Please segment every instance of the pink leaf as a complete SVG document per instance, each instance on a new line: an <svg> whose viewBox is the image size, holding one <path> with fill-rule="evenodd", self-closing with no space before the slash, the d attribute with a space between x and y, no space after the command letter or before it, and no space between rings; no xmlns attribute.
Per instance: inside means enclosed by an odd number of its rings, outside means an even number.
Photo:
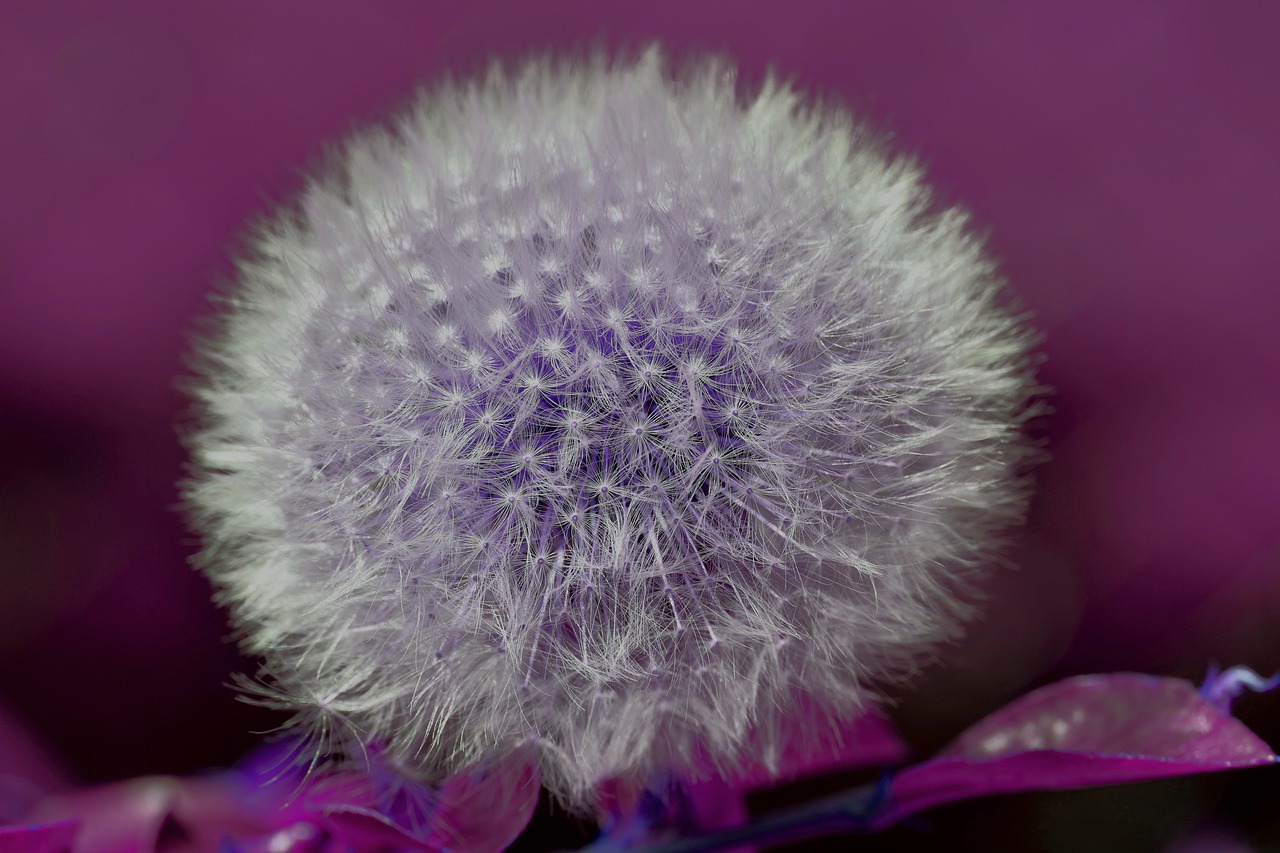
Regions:
<svg viewBox="0 0 1280 853"><path fill-rule="evenodd" d="M541 779L537 763L530 756L518 754L507 759L483 774L461 774L446 783L442 791L442 801L436 814L430 839L444 849L472 853L488 853L505 849L524 829L531 819L539 798Z"/></svg>
<svg viewBox="0 0 1280 853"><path fill-rule="evenodd" d="M0 853L68 853L72 848L72 844L80 824L74 820L31 826L0 827Z"/></svg>
<svg viewBox="0 0 1280 853"><path fill-rule="evenodd" d="M176 837L195 849L215 849L223 838L251 838L267 834L275 830L273 803L257 802L225 777L187 778L154 776L138 778L88 789L71 791L42 800L28 817L38 822L73 821L79 829L73 847L76 853L144 853L161 849Z"/></svg>
<svg viewBox="0 0 1280 853"><path fill-rule="evenodd" d="M328 808L325 812L326 821L332 833L357 850L390 849L423 853L438 853L439 849L413 834L376 810L358 806L341 805Z"/></svg>
<svg viewBox="0 0 1280 853"><path fill-rule="evenodd" d="M376 809L348 803L334 803L323 808L324 818L333 834L359 848L366 846L432 853L436 851L456 851L460 853L496 853L510 844L527 825L537 804L540 788L540 775L536 763L526 756L516 755L484 771L459 774L448 781L436 792L426 828L420 833L404 827Z"/></svg>
<svg viewBox="0 0 1280 853"><path fill-rule="evenodd" d="M915 812L952 801L1000 793L1076 788L1141 781L1271 763L1278 759L1270 748L1244 725L1215 706L1186 681L1133 674L1079 676L1039 689L1017 700L971 727L934 759L903 771L894 781L890 806L875 819L876 825L887 825Z"/></svg>
<svg viewBox="0 0 1280 853"><path fill-rule="evenodd" d="M822 724L816 720L806 720L803 726L809 738L797 736L784 752L776 772L771 774L760 762L749 763L742 773L730 777L740 788L752 790L805 777L865 767L881 767L899 764L908 756L908 748L892 724L874 707L849 722L838 724L827 738L820 740L813 733L822 731Z"/></svg>
<svg viewBox="0 0 1280 853"><path fill-rule="evenodd" d="M851 721L833 722L804 699L800 704L802 716L794 722L771 772L763 758L749 756L738 770L720 774L705 754L695 763L699 770L694 777L679 780L684 795L670 808L683 809L680 818L704 832L740 826L749 819L745 798L747 792L812 776L867 767L883 767L903 763L909 750L890 721L875 707L870 707ZM674 814L646 815L641 802L646 790L638 785L625 785L615 779L600 786L598 806L606 835L618 848L633 844L655 829L655 824L670 821ZM755 848L737 847L731 853L742 853Z"/></svg>
<svg viewBox="0 0 1280 853"><path fill-rule="evenodd" d="M181 782L177 778L156 776L139 778L95 788L74 791L45 799L34 810L32 817L40 821L73 820L81 825L74 846L75 853L134 853L154 850L165 820L172 812L178 799Z"/></svg>

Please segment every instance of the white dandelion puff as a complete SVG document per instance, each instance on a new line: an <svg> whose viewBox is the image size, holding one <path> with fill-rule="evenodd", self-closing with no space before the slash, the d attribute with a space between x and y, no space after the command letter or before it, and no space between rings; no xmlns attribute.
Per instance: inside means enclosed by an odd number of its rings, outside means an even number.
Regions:
<svg viewBox="0 0 1280 853"><path fill-rule="evenodd" d="M369 744L428 781L522 749L537 755L547 787L570 807L587 808L594 786L609 777L640 783L659 769L687 769L697 753L730 767L745 755L772 760L801 697L834 717L853 714L881 681L907 673L967 612L962 591L1024 508L1026 447L1018 437L1032 395L1027 334L999 301L999 279L957 210L933 213L917 166L891 157L841 109L813 107L773 78L744 100L728 65L711 60L672 76L656 50L635 61L534 62L475 82L437 86L386 129L355 136L335 169L312 182L293 208L262 228L217 332L201 343L200 424L191 438L194 472L185 492L207 545L200 557L277 696L337 743Z"/></svg>

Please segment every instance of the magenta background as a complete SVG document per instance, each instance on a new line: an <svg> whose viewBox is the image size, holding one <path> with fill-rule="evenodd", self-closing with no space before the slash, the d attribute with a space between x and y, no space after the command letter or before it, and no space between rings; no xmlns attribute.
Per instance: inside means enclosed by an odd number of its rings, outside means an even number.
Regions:
<svg viewBox="0 0 1280 853"><path fill-rule="evenodd" d="M1276 235L1280 194L1280 5L1162 2L1035 3L643 2L231 2L3 0L0 24L0 700L31 724L75 773L96 780L231 762L273 718L237 705L223 683L238 662L203 581L185 566L193 542L173 509L183 456L173 428L185 404L175 385L188 337L247 220L289 196L326 142L398 104L417 82L541 48L662 40L677 54L703 48L732 54L751 80L771 65L807 88L842 100L924 160L944 199L966 204L1045 338L1043 380L1056 390L1045 435L1051 452L1030 523L1013 553L1022 570L996 576L987 618L921 680L896 713L913 742L930 749L1030 684L1072 672L1130 670L1198 677L1210 660L1280 669L1280 236ZM1275 745L1280 738L1280 701L1264 696L1242 706L1242 716Z"/></svg>

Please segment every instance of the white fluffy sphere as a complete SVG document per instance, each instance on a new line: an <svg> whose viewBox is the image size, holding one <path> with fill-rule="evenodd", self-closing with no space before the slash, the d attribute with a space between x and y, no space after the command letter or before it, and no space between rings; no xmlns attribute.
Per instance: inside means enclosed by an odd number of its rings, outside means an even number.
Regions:
<svg viewBox="0 0 1280 853"><path fill-rule="evenodd" d="M960 590L1025 504L1023 421L1032 392L1027 335L998 301L999 279L957 210L933 213L917 166L890 157L840 109L809 107L790 87L771 80L744 100L727 65L708 61L674 76L654 50L635 61L538 62L429 92L387 129L360 133L292 207L261 230L216 334L202 343L201 426L191 440L196 471L186 491L208 545L200 558L281 699L346 744L373 744L427 780L515 750L533 750L550 790L577 808L607 776L640 783L658 768L686 768L698 751L731 766L747 752L771 761L801 698L834 717L854 713L877 681L906 674L966 611Z"/></svg>

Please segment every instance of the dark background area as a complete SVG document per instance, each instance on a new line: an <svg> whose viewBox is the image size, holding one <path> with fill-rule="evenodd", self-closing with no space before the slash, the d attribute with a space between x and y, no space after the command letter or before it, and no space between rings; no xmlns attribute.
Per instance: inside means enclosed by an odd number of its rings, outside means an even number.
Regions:
<svg viewBox="0 0 1280 853"><path fill-rule="evenodd" d="M1028 687L1078 672L1128 670L1199 679L1210 661L1280 670L1280 239L1277 235L1280 172L1280 7L1270 3L1108 2L1085 3L729 2L328 2L4 0L0 5L0 703L61 765L41 771L84 783L229 765L279 719L237 702L225 681L254 665L237 657L207 584L186 565L195 543L175 508L184 456L174 428L188 405L178 387L190 336L250 219L287 200L330 141L399 105L418 83L540 50L664 42L675 57L706 50L732 55L750 81L772 66L806 90L841 101L924 162L943 202L965 204L1041 332L1054 412L1039 429L1050 451L1028 527L1014 537L1015 570L996 571L985 618L923 674L892 713L922 755ZM939 810L924 823L856 844L861 849L1159 849L1200 820L1280 850L1280 777L1268 770L1094 792L1002 798ZM1273 745L1280 744L1280 696L1247 697L1238 714ZM19 749L0 740L0 775L14 770Z"/></svg>

